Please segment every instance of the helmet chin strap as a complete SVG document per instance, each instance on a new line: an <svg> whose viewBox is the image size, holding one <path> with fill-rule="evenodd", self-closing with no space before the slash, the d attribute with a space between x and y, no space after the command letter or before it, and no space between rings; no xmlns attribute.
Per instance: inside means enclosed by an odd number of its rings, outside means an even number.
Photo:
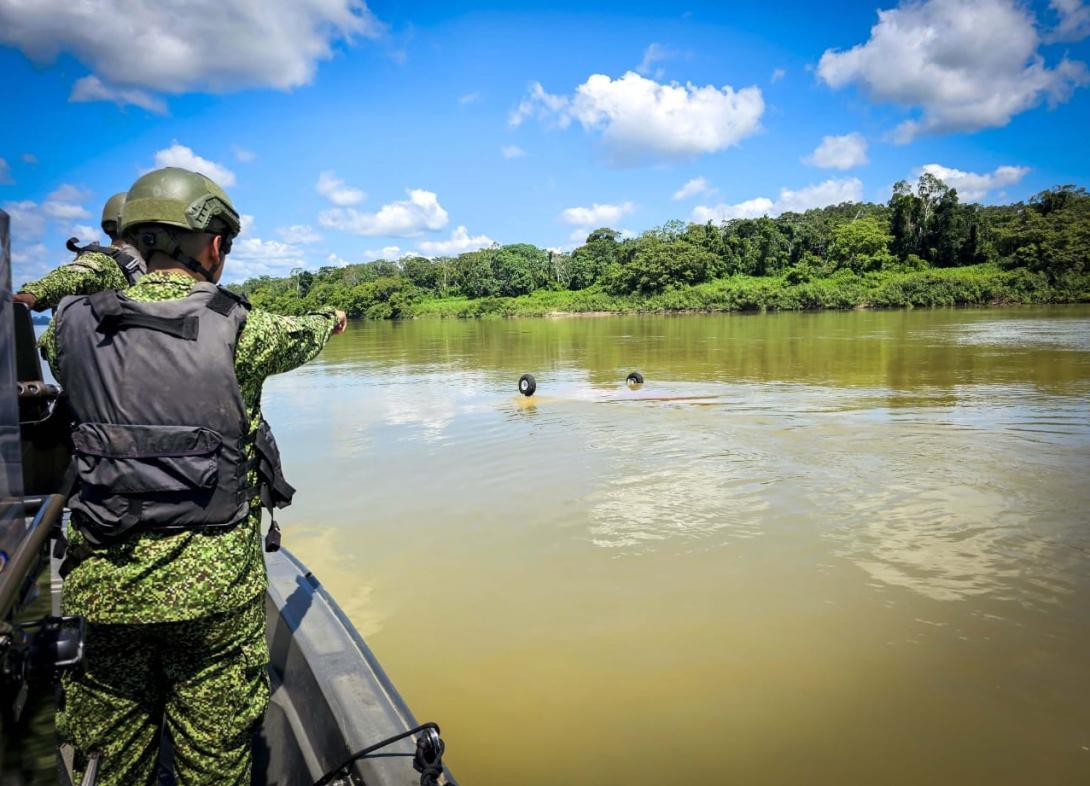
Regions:
<svg viewBox="0 0 1090 786"><path fill-rule="evenodd" d="M222 269L223 263L222 256L220 261L214 264L212 268L207 272L207 280L212 283L215 283L215 277L218 272Z"/></svg>
<svg viewBox="0 0 1090 786"><path fill-rule="evenodd" d="M140 240L150 251L159 251L195 274L207 281L212 283L215 268L210 272L195 258L187 254L182 250L181 245L178 241L175 231L167 227L161 227L155 231L142 233ZM169 244L159 244L160 232L169 238Z"/></svg>
<svg viewBox="0 0 1090 786"><path fill-rule="evenodd" d="M206 280L212 282L212 274L201 265L199 261L190 256L180 252L180 249L176 249L176 253L169 254L170 257L181 264L186 268Z"/></svg>

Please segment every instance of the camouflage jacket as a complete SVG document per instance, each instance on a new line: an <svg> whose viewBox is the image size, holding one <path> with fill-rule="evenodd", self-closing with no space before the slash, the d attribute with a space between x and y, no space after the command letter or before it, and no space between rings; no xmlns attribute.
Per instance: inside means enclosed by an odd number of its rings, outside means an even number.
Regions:
<svg viewBox="0 0 1090 786"><path fill-rule="evenodd" d="M99 623L138 624L183 621L236 609L265 591L266 583L259 511L254 510L246 521L226 531L145 532L119 543L94 550L91 556L78 564L65 579L63 594L64 614L80 614L89 621ZM235 369L252 430L259 424L262 384L269 375L289 371L315 357L330 337L336 319L333 310L297 317L280 316L253 308L236 346ZM125 293L138 301L160 301L184 298L195 281L179 273L151 272ZM44 355L54 367L56 355L55 335L51 324L40 340ZM73 545L84 541L74 529L71 534Z"/></svg>
<svg viewBox="0 0 1090 786"><path fill-rule="evenodd" d="M126 289L129 285L124 275L115 260L101 252L88 252L46 274L43 278L23 285L19 291L34 295L37 299L37 310L43 310L56 307L62 297L69 295L90 294L108 289Z"/></svg>

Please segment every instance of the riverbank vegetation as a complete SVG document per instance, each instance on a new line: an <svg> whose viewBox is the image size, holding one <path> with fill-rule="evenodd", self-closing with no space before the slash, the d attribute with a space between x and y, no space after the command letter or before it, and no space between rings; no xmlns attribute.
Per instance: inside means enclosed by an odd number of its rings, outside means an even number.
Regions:
<svg viewBox="0 0 1090 786"><path fill-rule="evenodd" d="M1063 186L1043 192L1024 203L996 206L961 203L956 191L927 173L914 185L899 181L888 204L849 203L798 213L693 225L675 221L627 239L608 227L592 231L582 245L569 252L547 251L528 244L513 244L431 259L418 256L293 273L292 277L251 279L239 287L258 306L282 313L301 313L322 305L333 305L358 318L383 319L434 317L468 318L604 312L784 310L1076 302L1090 302L1090 195L1082 188Z"/></svg>

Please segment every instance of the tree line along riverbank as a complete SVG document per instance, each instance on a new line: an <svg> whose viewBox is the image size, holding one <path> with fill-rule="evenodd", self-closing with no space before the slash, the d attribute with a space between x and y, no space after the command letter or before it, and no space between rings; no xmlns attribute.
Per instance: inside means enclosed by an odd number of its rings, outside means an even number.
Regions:
<svg viewBox="0 0 1090 786"><path fill-rule="evenodd" d="M995 206L961 203L956 191L927 173L915 184L898 182L887 204L849 203L797 213L696 224L674 221L631 238L605 227L589 233L585 243L569 252L548 251L528 244L499 245L448 257L410 257L337 267L294 271L290 277L250 279L237 287L258 306L282 313L301 313L323 305L334 305L356 318L379 319L538 316L556 313L787 310L1090 302L1090 196L1083 187L1061 186L1040 193L1026 202Z"/></svg>

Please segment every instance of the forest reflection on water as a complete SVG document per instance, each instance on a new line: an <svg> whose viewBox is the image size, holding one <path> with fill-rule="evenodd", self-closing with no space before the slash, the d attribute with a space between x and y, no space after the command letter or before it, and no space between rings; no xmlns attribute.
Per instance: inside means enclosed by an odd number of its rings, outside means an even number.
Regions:
<svg viewBox="0 0 1090 786"><path fill-rule="evenodd" d="M441 721L456 774L470 784L727 782L753 784L1090 782L1090 605L1090 307L1050 308L355 324L311 365L267 383L264 403L300 495L285 517L285 539L345 607L419 716ZM527 370L539 379L534 399L517 396L514 381ZM622 380L637 367L648 383L629 391Z"/></svg>

